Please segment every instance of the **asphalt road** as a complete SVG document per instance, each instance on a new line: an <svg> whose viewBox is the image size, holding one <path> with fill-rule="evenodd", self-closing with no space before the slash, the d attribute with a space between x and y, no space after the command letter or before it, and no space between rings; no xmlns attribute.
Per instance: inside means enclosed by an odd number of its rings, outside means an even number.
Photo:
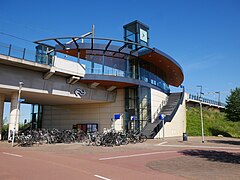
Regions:
<svg viewBox="0 0 240 180"><path fill-rule="evenodd" d="M101 147L83 146L80 144L43 145L31 147L13 147L6 142L0 142L0 180L22 180L57 179L61 180L70 179L85 179L124 180L136 179L140 180L151 179L201 179L220 179L225 177L227 179L237 179L240 175L240 140L236 139L222 138L210 138L202 145L200 138L193 138L187 142L182 142L181 138L169 139L165 141L159 140L151 140L141 144L133 144L117 147ZM219 167L226 167L230 173L225 176L220 176L223 171ZM214 175L210 173L210 169L214 171ZM200 168L206 165L210 168ZM218 156L226 156L221 158ZM213 156L214 152L216 156Z"/></svg>

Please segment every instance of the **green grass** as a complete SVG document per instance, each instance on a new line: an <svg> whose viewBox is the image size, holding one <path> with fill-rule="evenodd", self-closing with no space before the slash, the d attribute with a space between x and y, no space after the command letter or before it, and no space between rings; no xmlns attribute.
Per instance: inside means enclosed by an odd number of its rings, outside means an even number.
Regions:
<svg viewBox="0 0 240 180"><path fill-rule="evenodd" d="M223 112L216 112L212 110L208 109L203 109L204 132L205 136L213 136L222 135L226 137L233 137L240 138L240 122L233 122L228 120ZM192 108L187 108L187 132L189 136L201 136L201 129L200 112L199 108L194 108L190 107Z"/></svg>

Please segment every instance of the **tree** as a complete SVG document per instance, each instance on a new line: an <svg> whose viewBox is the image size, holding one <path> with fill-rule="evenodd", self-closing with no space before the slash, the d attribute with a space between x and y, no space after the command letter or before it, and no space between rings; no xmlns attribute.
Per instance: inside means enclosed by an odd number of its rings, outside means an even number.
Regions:
<svg viewBox="0 0 240 180"><path fill-rule="evenodd" d="M226 104L227 102L226 108L226 112L225 110L228 119L235 122L238 121L240 121L240 87L238 88L237 88L233 90L231 90L231 94L226 98Z"/></svg>

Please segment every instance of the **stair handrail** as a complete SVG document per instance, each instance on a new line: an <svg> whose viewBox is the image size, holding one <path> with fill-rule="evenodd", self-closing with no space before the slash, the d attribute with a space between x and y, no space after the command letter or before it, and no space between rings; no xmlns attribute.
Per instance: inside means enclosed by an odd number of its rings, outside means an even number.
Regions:
<svg viewBox="0 0 240 180"><path fill-rule="evenodd" d="M154 116L154 122L157 123L157 126L152 130L152 134L149 136L152 138L158 133L161 128L162 127L157 127L161 124L159 120L158 122L158 117L157 117L161 112L162 108L168 103L169 99L169 97L167 97L165 101L162 101L162 102L156 111L153 116ZM166 122L171 119L172 119L173 115L174 116L178 109L181 104L182 104L184 100L184 96L185 92L183 87L183 92L180 93L180 96L176 106L175 107L171 114L172 115L167 115L166 120L168 120L164 122ZM145 131L145 130L147 126L150 122L147 122L143 129L142 128L142 132ZM157 132L155 132L155 129L158 128Z"/></svg>
<svg viewBox="0 0 240 180"><path fill-rule="evenodd" d="M161 103L154 114L153 113L154 120L154 122L161 111L164 105L165 106L167 104L168 98L167 96L166 99L161 102ZM147 126L147 124L151 123L153 122L146 122L146 123L142 130L141 131L143 132Z"/></svg>
<svg viewBox="0 0 240 180"><path fill-rule="evenodd" d="M182 105L182 104L184 100L184 98L185 92L183 88L183 92L181 92L179 100L177 104L171 114L168 118L168 119L172 119L175 115L180 105Z"/></svg>
<svg viewBox="0 0 240 180"><path fill-rule="evenodd" d="M156 120L164 105L165 107L166 103L167 105L168 97L164 100L163 100L153 115L154 122Z"/></svg>

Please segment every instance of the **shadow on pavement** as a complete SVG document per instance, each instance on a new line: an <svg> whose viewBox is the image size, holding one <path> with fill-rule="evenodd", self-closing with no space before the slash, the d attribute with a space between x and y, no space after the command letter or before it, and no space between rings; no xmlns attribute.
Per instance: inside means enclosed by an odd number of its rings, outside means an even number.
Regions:
<svg viewBox="0 0 240 180"><path fill-rule="evenodd" d="M232 153L223 151L205 150L184 150L179 152L181 153L188 156L194 156L202 158L205 158L209 160L209 161L213 161L227 163L240 164L240 153Z"/></svg>
<svg viewBox="0 0 240 180"><path fill-rule="evenodd" d="M224 140L207 140L207 142L216 143L226 144L235 145L240 145L240 141Z"/></svg>
<svg viewBox="0 0 240 180"><path fill-rule="evenodd" d="M221 136L228 137L232 137L230 134L224 131L214 128L209 128L209 130L212 134L214 136L223 135Z"/></svg>

